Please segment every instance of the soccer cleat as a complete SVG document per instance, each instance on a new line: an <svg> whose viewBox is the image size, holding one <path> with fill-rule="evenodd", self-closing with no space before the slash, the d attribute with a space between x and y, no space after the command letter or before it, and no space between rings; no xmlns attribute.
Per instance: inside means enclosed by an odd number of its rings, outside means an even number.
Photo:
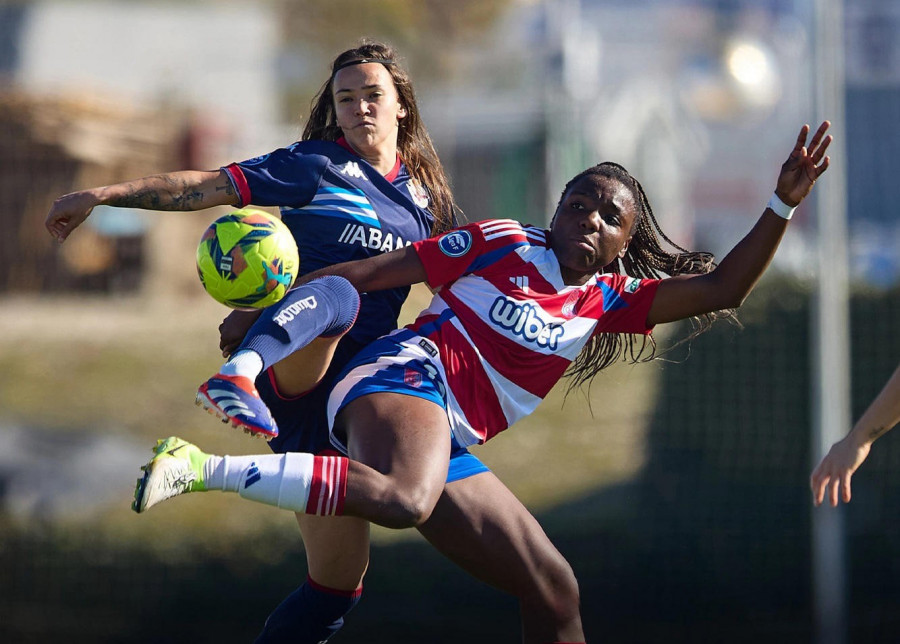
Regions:
<svg viewBox="0 0 900 644"><path fill-rule="evenodd" d="M175 436L159 441L154 449L154 456L147 465L140 467L144 472L143 477L137 480L132 508L137 513L143 512L156 504L174 496L190 492L205 491L202 473L203 464L210 457L196 446Z"/></svg>
<svg viewBox="0 0 900 644"><path fill-rule="evenodd" d="M199 387L195 403L205 408L208 412L217 416L223 421L252 435L261 436L269 440L279 435L277 425L268 408L261 399L255 387L250 379L242 376L235 376L218 373Z"/></svg>

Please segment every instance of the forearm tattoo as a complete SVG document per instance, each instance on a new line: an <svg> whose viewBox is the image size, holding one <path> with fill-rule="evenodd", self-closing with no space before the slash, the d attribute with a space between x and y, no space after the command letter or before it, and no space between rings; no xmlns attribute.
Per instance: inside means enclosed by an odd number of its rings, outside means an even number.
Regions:
<svg viewBox="0 0 900 644"><path fill-rule="evenodd" d="M126 184L126 194L108 201L110 206L129 207L152 210L167 211L190 211L204 208L205 193L189 183L185 178L162 175L158 175L150 178L149 185L144 182L130 182ZM224 188L227 194L233 194L230 183ZM217 191L222 188L216 187Z"/></svg>

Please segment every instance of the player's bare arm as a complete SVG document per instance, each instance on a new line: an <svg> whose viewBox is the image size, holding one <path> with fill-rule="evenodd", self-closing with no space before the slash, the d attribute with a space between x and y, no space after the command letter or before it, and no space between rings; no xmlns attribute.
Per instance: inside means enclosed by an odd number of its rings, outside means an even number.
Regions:
<svg viewBox="0 0 900 644"><path fill-rule="evenodd" d="M104 203L111 206L139 208L154 210L189 211L206 208L212 205L233 205L234 189L222 170L213 172L186 171L156 175L104 189L110 195L106 197Z"/></svg>
<svg viewBox="0 0 900 644"><path fill-rule="evenodd" d="M788 220L768 207L751 230L722 260L716 269L705 275L684 275L664 280L660 285L648 316L648 323L653 325L740 306L770 263L787 228ZM824 155L833 138L825 135L830 123L825 120L820 126L807 147L806 140L810 129L807 124L802 127L791 153L782 166L776 185L775 194L781 202L790 208L796 207L811 191L816 181L828 168L830 158Z"/></svg>
<svg viewBox="0 0 900 644"><path fill-rule="evenodd" d="M336 275L346 278L360 293L408 286L426 281L426 274L424 266L412 246L407 246L391 252L369 258L334 265L309 273L297 281L298 286L324 275Z"/></svg>
<svg viewBox="0 0 900 644"><path fill-rule="evenodd" d="M45 222L45 226L53 237L61 243L88 217L95 206L102 205L169 211L193 211L221 205L238 205L238 198L225 172L221 170L211 171L184 171L155 175L132 181L74 192L59 197L52 205Z"/></svg>

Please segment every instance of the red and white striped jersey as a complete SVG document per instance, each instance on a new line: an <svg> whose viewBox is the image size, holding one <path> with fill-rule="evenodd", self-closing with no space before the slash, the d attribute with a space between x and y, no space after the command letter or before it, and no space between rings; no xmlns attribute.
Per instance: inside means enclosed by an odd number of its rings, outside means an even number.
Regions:
<svg viewBox="0 0 900 644"><path fill-rule="evenodd" d="M463 445L482 443L533 411L560 378L591 337L598 333L650 333L646 320L659 280L637 279L617 274L596 274L582 286L564 285L559 264L549 245L549 231L510 220L489 220L461 227L441 236L413 243L426 271L428 285L438 290L428 308L407 328L430 340L437 347L442 375L447 386L448 413L457 439Z"/></svg>

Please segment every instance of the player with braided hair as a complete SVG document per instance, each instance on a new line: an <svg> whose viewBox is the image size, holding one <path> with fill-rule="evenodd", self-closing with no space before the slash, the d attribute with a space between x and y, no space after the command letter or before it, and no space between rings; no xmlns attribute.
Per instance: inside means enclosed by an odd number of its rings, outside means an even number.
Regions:
<svg viewBox="0 0 900 644"><path fill-rule="evenodd" d="M616 257L602 272L623 274L638 278L655 278L683 274L701 274L710 272L716 265L713 254L701 251L688 251L670 239L661 229L641 184L621 165L611 162L604 162L583 171L568 182L563 191L563 197L574 184L589 176L601 176L614 179L631 188L632 195L641 213L629 245L629 252L623 257ZM635 362L652 360L655 356L656 345L652 335L631 335L600 333L592 337L567 372L570 390L590 381L595 375L627 354ZM736 319L732 309L707 313L697 316L693 331L677 344L688 342L707 329L715 319L724 317ZM664 249L661 240L674 250ZM647 343L652 350L644 356ZM641 343L641 347L634 347L637 340Z"/></svg>
<svg viewBox="0 0 900 644"><path fill-rule="evenodd" d="M587 381L618 357L640 361L647 345L601 342L579 358L591 338L618 335L649 335L656 324L703 316L740 306L772 259L793 212L828 166L827 149L831 141L825 121L806 146L809 128L804 125L778 177L775 193L755 226L716 266L708 255L661 251L655 220L640 184L616 165L600 164L568 183L548 231L507 220L482 221L377 257L335 266L313 274L345 279L360 293L425 281L439 292L415 322L374 342L352 359L337 379L328 401L332 444L345 456L298 453L223 457L203 453L198 447L174 436L160 442L136 489L134 507L138 513L182 493L215 490L236 492L247 499L311 515L357 517L391 528L417 527L433 545L481 579L520 598L525 642L584 642L574 573L531 515L493 473L479 469L446 482L462 448L487 441L535 409L556 382L575 364L575 377ZM619 261L640 276L602 271Z"/></svg>

